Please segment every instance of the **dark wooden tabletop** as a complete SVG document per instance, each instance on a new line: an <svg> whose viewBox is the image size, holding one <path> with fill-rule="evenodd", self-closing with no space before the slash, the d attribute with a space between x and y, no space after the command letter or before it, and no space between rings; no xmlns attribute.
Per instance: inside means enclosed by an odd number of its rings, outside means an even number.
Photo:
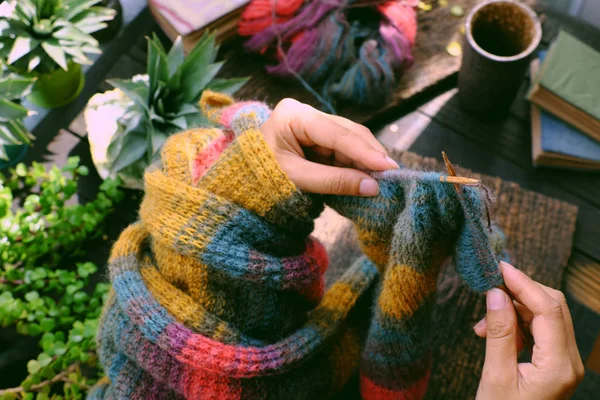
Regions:
<svg viewBox="0 0 600 400"><path fill-rule="evenodd" d="M600 298L600 173L533 168L531 160L531 144L529 104L523 96L529 83L527 77L516 100L508 113L484 119L471 115L460 108L457 96L456 76L452 75L420 95L365 122L381 142L391 149L412 151L422 155L441 159L441 151L445 151L454 163L485 174L498 176L505 180L517 182L524 187L577 205L579 209L572 255L567 271L564 289L568 292L573 315L578 343L583 357L587 359L600 328L600 315L593 312L593 301L584 305L586 298ZM81 115L68 126L56 132L45 132L42 146L37 147L26 157L30 161L34 159L63 164L68 155L78 155L90 168L90 175L80 182L79 195L82 202L93 197L100 182L92 164L83 119ZM108 222L106 235L87 244L89 257L99 265L105 264L110 247L124 226L135 220L140 194L132 191ZM560 28L565 29L600 51L600 31L579 21L548 13L543 25L544 33L543 46L547 46ZM140 40L131 50L117 61L106 77L128 78L135 73L142 73L145 69L144 41ZM585 382L576 395L576 399L587 399L600 390L600 375L588 370ZM0 376L12 362L0 358ZM109 89L105 84L100 84L98 91ZM569 285L569 279L575 279L578 285ZM586 297L576 290L587 293Z"/></svg>

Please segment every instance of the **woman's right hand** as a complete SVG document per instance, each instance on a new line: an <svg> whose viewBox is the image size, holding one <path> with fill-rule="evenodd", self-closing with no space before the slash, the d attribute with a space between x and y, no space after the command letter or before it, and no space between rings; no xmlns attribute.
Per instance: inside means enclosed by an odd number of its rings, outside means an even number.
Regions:
<svg viewBox="0 0 600 400"><path fill-rule="evenodd" d="M477 336L486 337L486 355L480 383L477 394L477 400L502 400L539 399L550 400L570 398L584 374L584 369L575 340L574 331L570 313L564 296L561 292L545 286L532 280L526 275L509 264L501 262L500 265L506 286L514 296L515 302L501 289L493 289L487 292L487 316L474 327ZM531 363L517 363L518 348L522 346L517 324L517 312L529 328L534 339Z"/></svg>

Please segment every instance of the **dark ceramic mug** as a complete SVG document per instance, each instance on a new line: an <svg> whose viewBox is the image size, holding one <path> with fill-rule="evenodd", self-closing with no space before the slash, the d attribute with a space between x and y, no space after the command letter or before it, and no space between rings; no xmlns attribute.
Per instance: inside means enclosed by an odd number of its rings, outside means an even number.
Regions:
<svg viewBox="0 0 600 400"><path fill-rule="evenodd" d="M531 53L538 47L542 34L540 21L532 9L518 1L512 0L489 0L475 6L466 19L462 61L458 82L460 103L463 107L473 112L501 113L506 111L516 96L526 70L529 65Z"/></svg>

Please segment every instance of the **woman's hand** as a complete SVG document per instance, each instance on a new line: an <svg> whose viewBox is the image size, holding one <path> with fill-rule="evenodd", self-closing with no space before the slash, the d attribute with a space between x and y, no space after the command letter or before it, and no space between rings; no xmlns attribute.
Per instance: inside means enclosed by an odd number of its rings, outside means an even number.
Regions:
<svg viewBox="0 0 600 400"><path fill-rule="evenodd" d="M477 395L477 400L536 399L552 400L569 398L584 375L584 368L576 345L571 317L563 293L547 287L532 280L522 272L507 263L501 263L501 270L507 287L515 298L514 303L505 292L499 289L492 289L487 294L487 316L473 328L478 336L487 337L485 361ZM517 312L529 328L534 339L531 363L517 363L518 348L522 346L517 325Z"/></svg>
<svg viewBox="0 0 600 400"><path fill-rule="evenodd" d="M389 157L383 147L366 127L344 118L323 113L306 104L290 99L284 99L276 106L268 120L261 126L261 131L282 169L299 188L307 192L326 194L373 196L379 193L378 183L362 170L370 170L379 171L398 168L398 164Z"/></svg>

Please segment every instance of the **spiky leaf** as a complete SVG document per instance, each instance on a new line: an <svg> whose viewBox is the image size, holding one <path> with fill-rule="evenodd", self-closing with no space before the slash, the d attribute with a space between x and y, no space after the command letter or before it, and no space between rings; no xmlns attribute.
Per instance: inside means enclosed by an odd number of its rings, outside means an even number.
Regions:
<svg viewBox="0 0 600 400"><path fill-rule="evenodd" d="M230 78L232 79L215 78L210 82L206 85L206 89L209 89L216 92L232 95L238 91L242 87L246 84L249 78Z"/></svg>
<svg viewBox="0 0 600 400"><path fill-rule="evenodd" d="M39 45L39 41L36 40L30 37L20 36L15 39L9 55L8 56L7 64L12 64L19 59L29 53Z"/></svg>
<svg viewBox="0 0 600 400"><path fill-rule="evenodd" d="M0 121L8 121L16 119L20 119L24 118L29 114L26 108L22 106L12 102L5 98L0 98Z"/></svg>
<svg viewBox="0 0 600 400"><path fill-rule="evenodd" d="M175 41L167 56L167 60L169 73L169 77L172 77L182 64L183 64L185 56L184 52L183 43L181 36L178 36Z"/></svg>
<svg viewBox="0 0 600 400"><path fill-rule="evenodd" d="M149 113L148 104L148 89L144 82L135 82L128 80L116 79L106 80L112 86L121 90L137 105L143 110L147 113Z"/></svg>
<svg viewBox="0 0 600 400"><path fill-rule="evenodd" d="M144 156L148 149L148 144L144 132L129 132L123 139L121 150L112 163L111 168L111 173L117 173L126 167L135 162Z"/></svg>
<svg viewBox="0 0 600 400"><path fill-rule="evenodd" d="M44 50L62 69L66 71L68 69L67 65L67 61L66 57L65 52L58 42L59 41L47 41L42 43L41 42L41 46Z"/></svg>
<svg viewBox="0 0 600 400"><path fill-rule="evenodd" d="M22 98L29 94L31 87L35 79L22 77L12 74L11 74L4 77L0 78L0 98L9 99L17 99Z"/></svg>
<svg viewBox="0 0 600 400"><path fill-rule="evenodd" d="M169 75L167 56L157 37L148 40L148 47L147 68L150 84L150 93L149 91L150 98L154 98L159 82L167 83Z"/></svg>

